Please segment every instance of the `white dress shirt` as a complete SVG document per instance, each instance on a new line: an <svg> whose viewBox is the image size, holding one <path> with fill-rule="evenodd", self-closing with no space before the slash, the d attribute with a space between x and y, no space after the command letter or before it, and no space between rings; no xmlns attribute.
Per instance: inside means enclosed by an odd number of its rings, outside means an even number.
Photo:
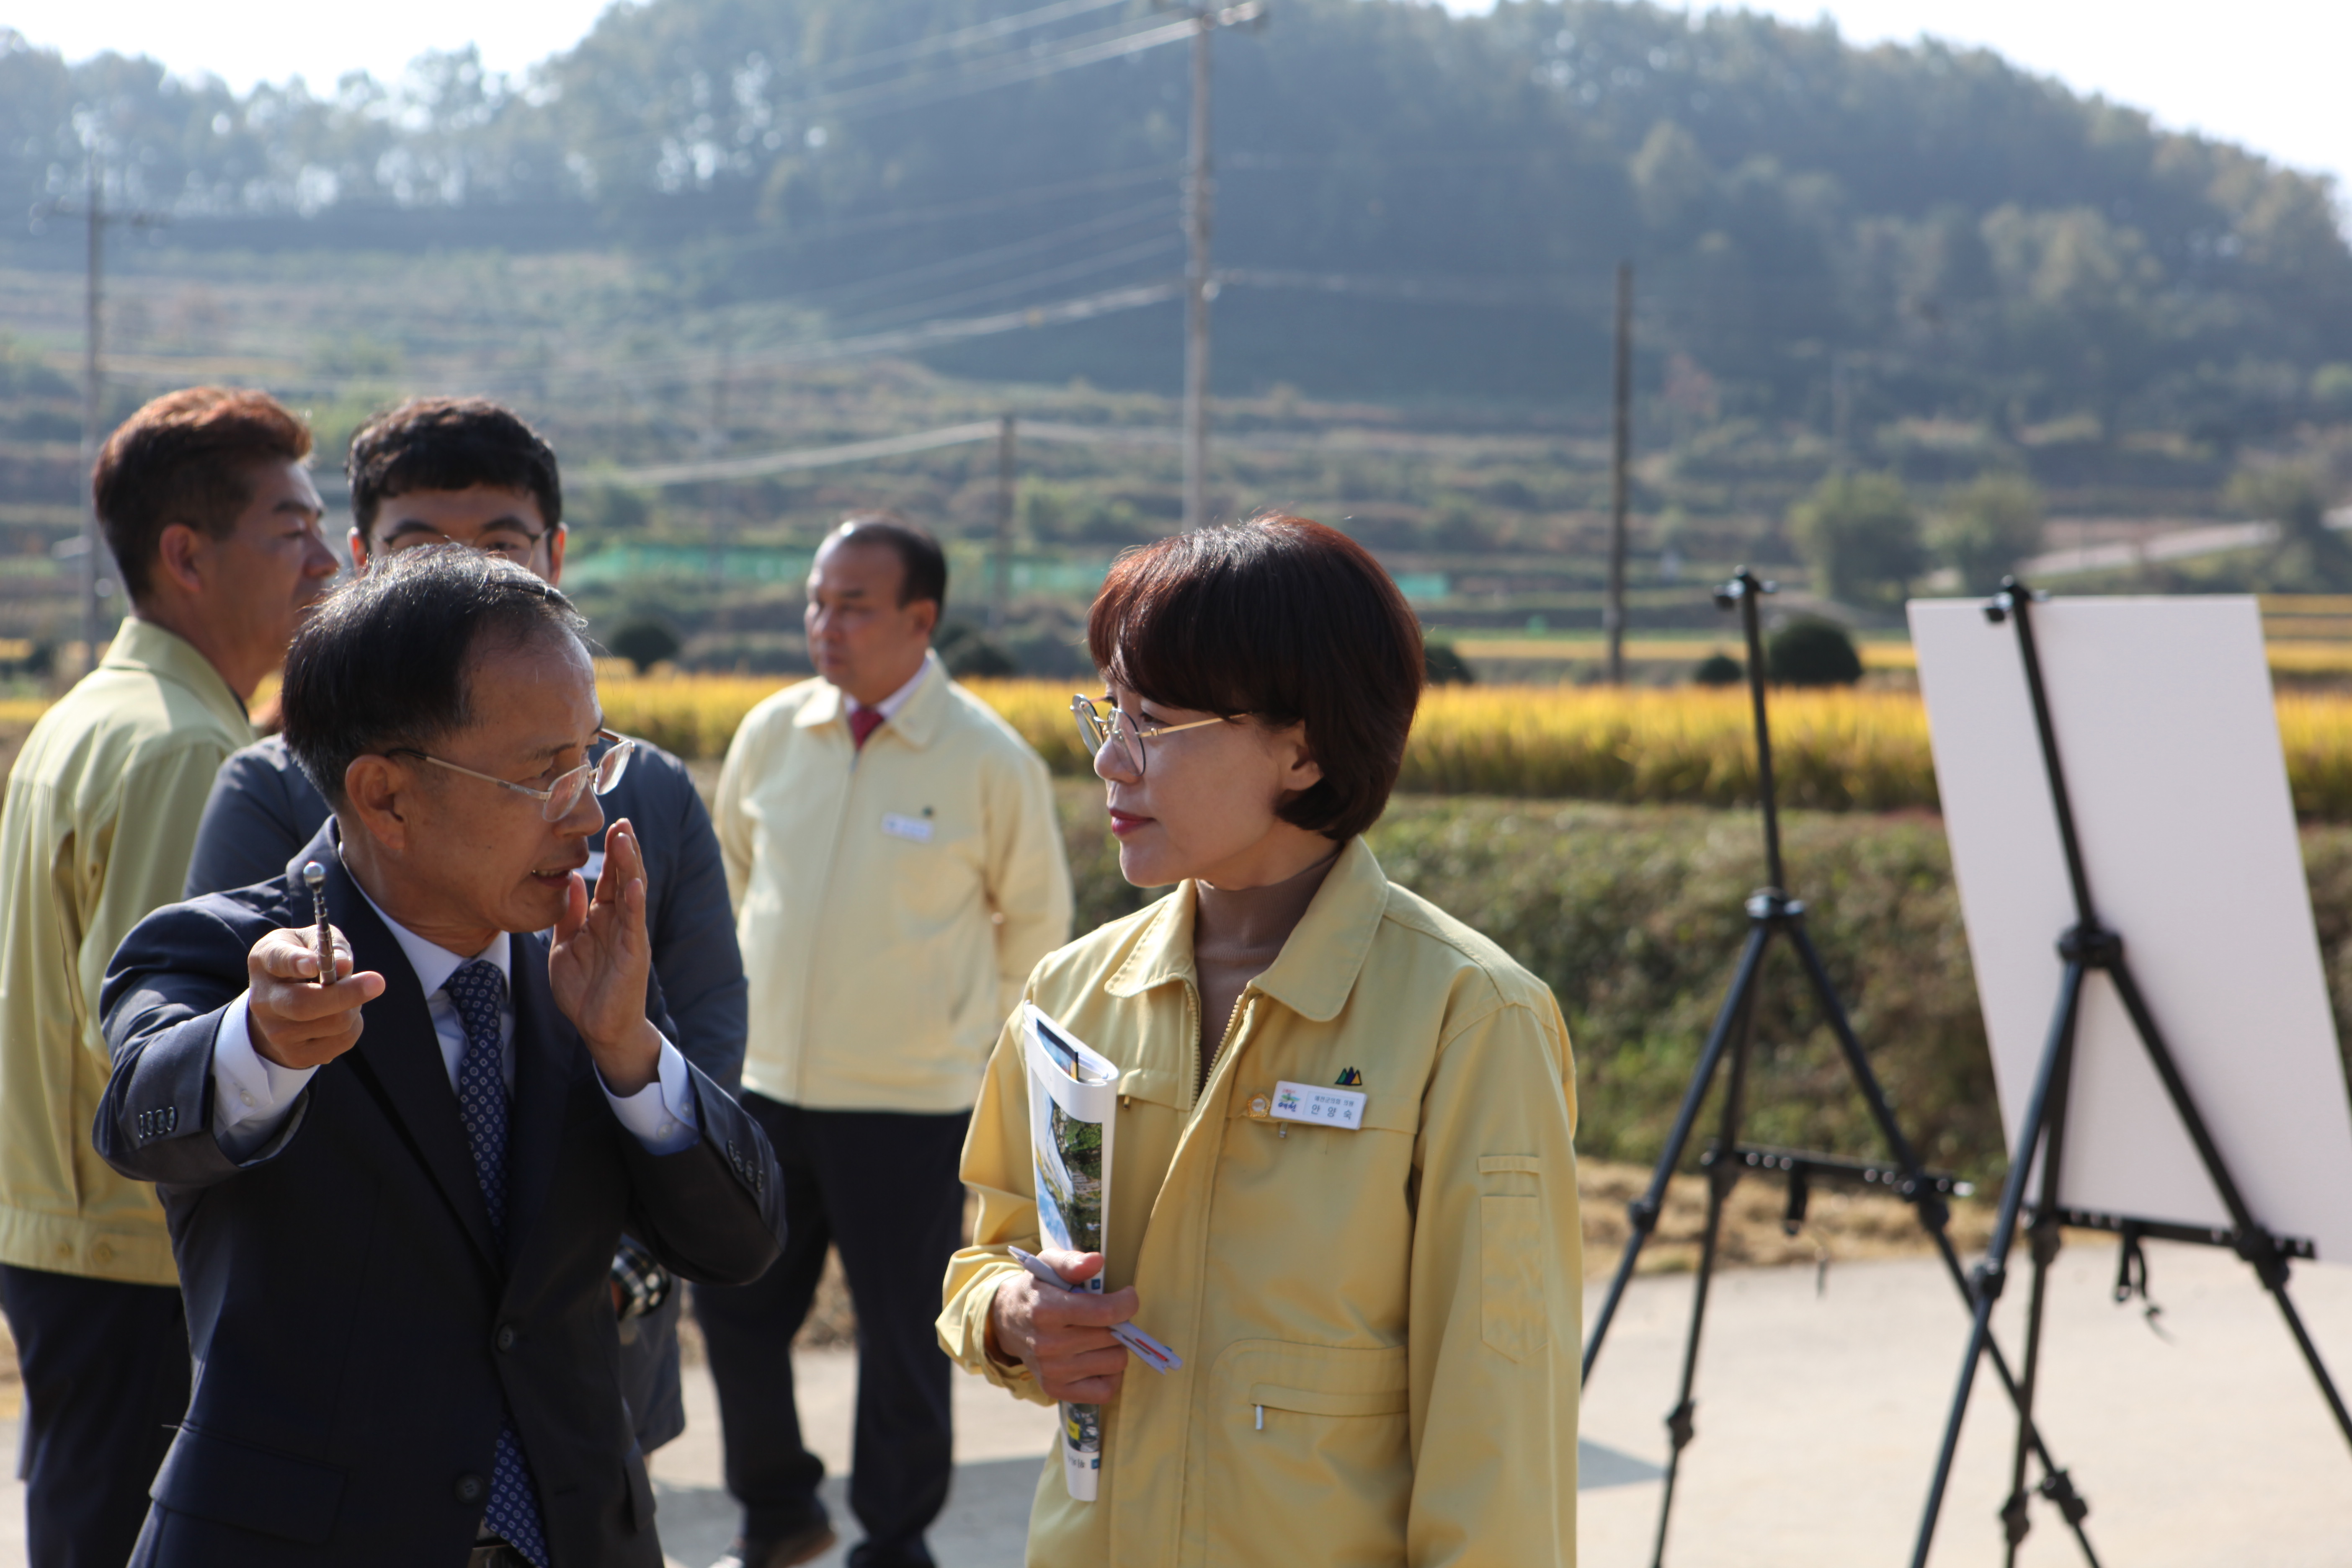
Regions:
<svg viewBox="0 0 2352 1568"><path fill-rule="evenodd" d="M927 651L925 658L910 679L870 710L881 713L885 721L894 720L912 698L938 659L936 653ZM845 709L848 711L868 710L867 706L844 691L843 696Z"/></svg>
<svg viewBox="0 0 2352 1568"><path fill-rule="evenodd" d="M244 1162L278 1132L316 1068L288 1068L261 1058L251 1044L247 995L240 995L226 1011L216 1032L213 1066L215 1087L213 1131L226 1153ZM509 982L500 1005L501 1073L510 1095L515 1083L514 1015L511 991L510 937L503 931L470 960L421 938L391 918L369 898L369 904L396 941L426 995L428 1010L454 1094L467 1042L462 1019L445 988L449 978L474 958L490 962ZM664 1039L656 1080L631 1096L616 1095L597 1077L616 1118L654 1155L674 1153L690 1146L699 1134L698 1117L687 1063L673 1043Z"/></svg>

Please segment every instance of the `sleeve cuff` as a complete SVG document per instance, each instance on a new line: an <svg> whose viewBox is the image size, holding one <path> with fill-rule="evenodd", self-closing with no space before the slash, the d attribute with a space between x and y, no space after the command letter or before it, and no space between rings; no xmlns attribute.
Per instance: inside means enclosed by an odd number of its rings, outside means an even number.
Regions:
<svg viewBox="0 0 2352 1568"><path fill-rule="evenodd" d="M672 1042L663 1041L656 1080L626 1098L614 1093L599 1074L598 1082L617 1118L650 1153L660 1155L677 1152L692 1145L699 1137L698 1116L686 1059Z"/></svg>
<svg viewBox="0 0 2352 1568"><path fill-rule="evenodd" d="M247 994L241 994L224 1011L215 1039L212 1070L215 1089L212 1131L226 1152L240 1162L267 1142L278 1129L317 1069L288 1069L259 1057L251 1041Z"/></svg>

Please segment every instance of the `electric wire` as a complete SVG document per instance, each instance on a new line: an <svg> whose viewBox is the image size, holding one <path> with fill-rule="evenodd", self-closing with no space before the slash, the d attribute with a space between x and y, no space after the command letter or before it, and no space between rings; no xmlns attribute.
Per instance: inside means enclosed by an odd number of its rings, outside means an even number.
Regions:
<svg viewBox="0 0 2352 1568"><path fill-rule="evenodd" d="M1165 219L1172 216L1171 202L1160 200L1133 205L1057 231L1031 237L984 251L977 251L889 274L783 295L784 301L811 308L830 308L837 301L881 293L913 280L949 276L1050 249L1078 238L1133 226L1150 219Z"/></svg>

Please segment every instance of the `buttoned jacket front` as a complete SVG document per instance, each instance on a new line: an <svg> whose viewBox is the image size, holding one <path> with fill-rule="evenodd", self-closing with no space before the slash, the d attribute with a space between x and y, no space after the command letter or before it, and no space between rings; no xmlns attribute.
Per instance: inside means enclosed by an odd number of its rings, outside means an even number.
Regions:
<svg viewBox="0 0 2352 1568"><path fill-rule="evenodd" d="M852 743L840 689L823 680L801 682L753 708L730 746L714 810L751 991L743 1087L774 1100L813 1109L947 1113L971 1107L989 1048L1033 964L1067 936L1073 900L1046 766L1013 729L951 679L935 656L909 700L859 749Z"/></svg>
<svg viewBox="0 0 2352 1568"><path fill-rule="evenodd" d="M1575 1081L1566 1030L1550 992L1492 943L1385 878L1368 846L1351 840L1273 965L1245 988L1202 1091L1192 884L1055 952L1037 967L1027 994L1121 1069L1107 1236L1108 1286L1139 1289L1139 1325L1176 1349L1185 1365L1163 1377L1130 1357L1120 1396L1106 1410L1099 1501L1071 1502L1055 1458L1041 1473L1028 1547L1032 1568L1384 1563L1489 1568L1557 1568L1573 1563L1581 1245L1574 1164ZM962 1173L982 1200L972 1244L952 1261L940 1327L942 1345L966 1369L1036 1400L1034 1382L986 1355L985 1321L997 1286L1013 1272L1007 1247L1039 1247L1026 1083L1018 1033L1009 1026L996 1049L970 1132ZM1286 1122L1270 1114L1281 1083L1352 1086L1365 1097L1360 1131Z"/></svg>

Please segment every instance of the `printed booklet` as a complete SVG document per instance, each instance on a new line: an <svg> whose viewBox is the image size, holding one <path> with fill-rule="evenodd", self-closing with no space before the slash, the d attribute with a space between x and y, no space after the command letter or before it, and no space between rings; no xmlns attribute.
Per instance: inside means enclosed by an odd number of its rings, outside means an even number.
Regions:
<svg viewBox="0 0 2352 1568"><path fill-rule="evenodd" d="M1040 1232L1045 1245L1080 1253L1107 1252L1106 1225L1119 1075L1115 1065L1080 1042L1034 1005L1024 1005L1024 1040L1029 1083L1030 1127ZM1091 1502L1097 1498L1102 1451L1102 1420L1098 1405L1061 1405L1065 1476L1072 1500ZM1085 1288L1099 1292L1104 1287L1099 1275Z"/></svg>

